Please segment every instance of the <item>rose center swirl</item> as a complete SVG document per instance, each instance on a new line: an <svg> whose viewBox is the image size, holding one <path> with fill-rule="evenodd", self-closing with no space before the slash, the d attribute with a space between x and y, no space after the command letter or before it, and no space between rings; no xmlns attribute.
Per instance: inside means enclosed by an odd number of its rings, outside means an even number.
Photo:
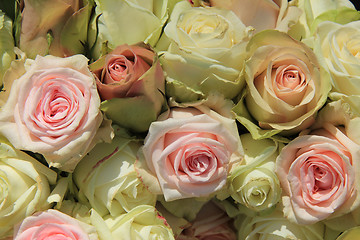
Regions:
<svg viewBox="0 0 360 240"><path fill-rule="evenodd" d="M203 173L204 172L207 170L210 164L210 160L208 156L202 155L197 155L193 156L190 156L190 157L186 159L187 165L190 171L195 172Z"/></svg>
<svg viewBox="0 0 360 240"><path fill-rule="evenodd" d="M44 121L48 123L55 123L60 122L67 118L67 117L72 111L77 109L78 102L77 100L76 93L73 92L72 89L62 87L60 83L53 83L48 86L46 89L45 87L43 97L40 101L36 110L37 111L37 115L41 114Z"/></svg>
<svg viewBox="0 0 360 240"><path fill-rule="evenodd" d="M297 66L292 65L288 66L282 66L276 70L276 78L275 80L277 88L280 91L291 91L298 90L305 85L306 85L305 77L301 70Z"/></svg>
<svg viewBox="0 0 360 240"><path fill-rule="evenodd" d="M49 111L46 115L47 116L49 116L54 119L60 119L67 115L66 114L70 104L69 103L69 98L65 97L67 96L62 96L62 94L58 92L56 93L55 93L49 105L49 108L45 109Z"/></svg>
<svg viewBox="0 0 360 240"><path fill-rule="evenodd" d="M108 65L107 70L107 71L110 76L112 79L112 80L120 82L121 81L125 79L129 73L129 70L134 63L135 62L133 62L125 57L126 56L117 56L119 57L112 59Z"/></svg>
<svg viewBox="0 0 360 240"><path fill-rule="evenodd" d="M330 189L332 186L333 178L332 174L327 171L328 170L318 166L312 166L313 169L312 170L315 182L314 187L314 191L325 190Z"/></svg>

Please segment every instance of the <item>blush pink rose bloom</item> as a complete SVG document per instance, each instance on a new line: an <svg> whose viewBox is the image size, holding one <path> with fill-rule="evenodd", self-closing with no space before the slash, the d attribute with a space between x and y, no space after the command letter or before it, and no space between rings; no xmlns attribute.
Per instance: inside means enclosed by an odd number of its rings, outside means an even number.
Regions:
<svg viewBox="0 0 360 240"><path fill-rule="evenodd" d="M285 147L282 150L276 161L276 169L283 191L283 195L282 199L284 207L284 214L290 220L300 224L311 224L332 217L336 217L351 211L359 205L359 165L357 161L360 157L360 146L355 143L351 140L338 128L333 125L326 123L323 128L311 132L311 135L302 135L296 138Z"/></svg>
<svg viewBox="0 0 360 240"><path fill-rule="evenodd" d="M166 201L174 200L183 198L207 196L219 190L225 185L229 167L232 162L240 159L241 146L237 128L234 120L224 117L210 110L206 114L194 108L173 108L170 112L169 116L166 120L153 122L151 125L143 147L143 153L150 171L156 175Z"/></svg>
<svg viewBox="0 0 360 240"><path fill-rule="evenodd" d="M49 209L49 210L42 212L35 213L35 214L24 219L19 226L15 226L14 236L14 240L42 239L56 239L79 240L97 240L98 238L95 227L82 222L63 213L59 211L53 209Z"/></svg>
<svg viewBox="0 0 360 240"><path fill-rule="evenodd" d="M0 132L18 149L40 153L44 156L50 167L54 167L71 172L83 156L100 140L110 141L113 133L110 125L100 128L103 121L103 116L99 108L100 100L93 75L88 69L87 60L84 56L80 55L64 58L49 55L44 57L38 56L31 64L24 75L14 81L11 87L7 101L0 111Z"/></svg>

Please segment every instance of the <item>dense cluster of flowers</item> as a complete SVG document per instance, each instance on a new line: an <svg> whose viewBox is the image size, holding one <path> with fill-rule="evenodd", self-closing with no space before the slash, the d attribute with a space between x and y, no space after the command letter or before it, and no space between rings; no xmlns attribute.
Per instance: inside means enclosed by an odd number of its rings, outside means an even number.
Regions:
<svg viewBox="0 0 360 240"><path fill-rule="evenodd" d="M85 240L175 239L179 240L322 239L331 240L352 239L360 233L360 12L347 0L177 0L15 0L0 4L0 239L62 239Z"/></svg>

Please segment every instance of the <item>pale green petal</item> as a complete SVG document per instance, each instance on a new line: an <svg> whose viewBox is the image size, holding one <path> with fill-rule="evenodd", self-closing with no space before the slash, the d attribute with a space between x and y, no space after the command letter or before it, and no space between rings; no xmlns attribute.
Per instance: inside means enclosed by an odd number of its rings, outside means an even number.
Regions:
<svg viewBox="0 0 360 240"><path fill-rule="evenodd" d="M164 52L160 57L160 61L162 64L164 70L167 74L167 94L175 98L175 100L180 102L185 101L194 101L202 99L213 91L217 91L226 98L231 99L237 95L244 86L244 81L239 77L240 73L239 70L225 66L219 62L201 57L191 54L173 54L169 52Z"/></svg>
<svg viewBox="0 0 360 240"><path fill-rule="evenodd" d="M164 239L173 240L174 238L173 232L163 216L152 206L146 205L141 205L134 208L128 213L113 217L109 216L102 217L94 211L92 211L91 220L92 223L96 228L99 233L101 240L118 239L120 235L122 239Z"/></svg>
<svg viewBox="0 0 360 240"><path fill-rule="evenodd" d="M151 123L156 120L161 109L161 104L156 103L151 101L148 97L144 96L137 96L139 97L125 98L114 98L110 100L103 101L101 104L100 109L105 113L107 117L113 120L113 121L121 126L128 128L137 132L145 132L149 127ZM127 117L123 117L125 113Z"/></svg>
<svg viewBox="0 0 360 240"><path fill-rule="evenodd" d="M60 43L67 55L81 54L85 54L92 45L89 45L88 40L88 27L92 9L93 7L91 3L93 1L89 1L85 6L71 16L64 25L64 26L61 32L61 36Z"/></svg>
<svg viewBox="0 0 360 240"><path fill-rule="evenodd" d="M319 1L303 0L299 0L299 2L303 1L311 5L312 15L315 18L322 14L322 13L326 12L330 10L335 10L344 7L352 9L356 9L355 8L351 2L352 1L344 0L323 0Z"/></svg>
<svg viewBox="0 0 360 240"><path fill-rule="evenodd" d="M331 124L335 125L344 126L348 137L360 145L360 134L358 130L360 126L360 96L358 95L347 96L342 94L333 93L329 95L332 101L325 106L320 112L316 122L313 127L315 128L322 127L325 122L333 123Z"/></svg>
<svg viewBox="0 0 360 240"><path fill-rule="evenodd" d="M317 24L314 20L319 17L318 21L323 18L323 20L332 20L334 15L334 14L340 16L336 19L343 21L351 22L356 14L352 10L356 9L351 2L347 0L323 0L319 1L307 0L297 0L299 1L294 1L295 5L301 9L303 13L300 17L299 21L293 26L289 33L292 36L299 40L309 38L314 33L312 32ZM338 14L343 11L342 15Z"/></svg>
<svg viewBox="0 0 360 240"><path fill-rule="evenodd" d="M187 220L188 221L193 221L196 217L197 214L201 209L208 201L208 199L196 198L192 198L182 199L166 202L164 198L160 198L161 203L166 209L168 211L175 216L179 218L183 218Z"/></svg>
<svg viewBox="0 0 360 240"><path fill-rule="evenodd" d="M355 211L354 212L348 213L339 217L327 219L323 220L323 223L329 228L333 230L342 232L350 228L351 228L355 227L359 225L359 223L356 218Z"/></svg>
<svg viewBox="0 0 360 240"><path fill-rule="evenodd" d="M275 173L275 160L279 153L283 145L270 139L254 140L250 134L244 134L240 136L243 144L244 152L244 161L239 165L237 165L231 169L228 179L230 193L233 199L248 208L255 211L264 211L269 210L279 202L281 194L281 190L279 181Z"/></svg>
<svg viewBox="0 0 360 240"><path fill-rule="evenodd" d="M93 208L102 216L109 214L116 216L129 211L136 206L146 204L151 205L155 205L156 195L149 192L138 176L134 166L136 159L136 155L140 145L135 139L129 138L115 137L111 143L98 143L95 147L78 165L73 174L74 179L79 189L79 194L85 196L88 200Z"/></svg>
<svg viewBox="0 0 360 240"><path fill-rule="evenodd" d="M356 227L349 229L340 235L336 240L350 240L357 239L360 235L360 227Z"/></svg>
<svg viewBox="0 0 360 240"><path fill-rule="evenodd" d="M0 10L0 90L3 83L3 78L6 71L10 66L11 62L15 59L14 44L14 40L12 34L12 23L10 19Z"/></svg>
<svg viewBox="0 0 360 240"><path fill-rule="evenodd" d="M98 22L99 34L93 54L97 59L100 55L101 47L104 42L108 42L110 48L113 49L117 46L125 43L130 44L134 44L138 42L143 42L148 43L154 47L159 38L163 27L168 17L167 0L163 1L158 0L150 1L123 0L119 1L109 0L95 0L97 5L96 12L100 17ZM136 29L136 31L129 32L128 29Z"/></svg>
<svg viewBox="0 0 360 240"><path fill-rule="evenodd" d="M360 20L360 11L359 13L356 9L346 8L339 8L341 9L336 9L324 12L324 13L315 18L311 26L311 33L315 33L316 30L319 23L326 21L334 22L335 23L344 24L355 21Z"/></svg>
<svg viewBox="0 0 360 240"><path fill-rule="evenodd" d="M14 81L15 80L19 78L26 72L25 67L25 57L23 56L19 56L19 59L14 60L4 75L3 87L3 91L0 92L0 107L5 104L9 96L11 87Z"/></svg>
<svg viewBox="0 0 360 240"><path fill-rule="evenodd" d="M2 239L7 236L12 235L13 226L27 217L38 211L47 210L51 205L47 202L50 192L50 184L55 184L57 180L57 174L52 170L38 161L23 152L13 148L7 140L0 136L0 238Z"/></svg>
<svg viewBox="0 0 360 240"><path fill-rule="evenodd" d="M253 119L248 111L244 102L244 98L246 94L245 90L244 93L238 102L233 109L233 111L236 115L236 120L240 122L243 126L245 126L250 133L251 133L253 138L257 140L268 138L272 137L281 132L281 130L268 130L262 129L257 125L255 120Z"/></svg>
<svg viewBox="0 0 360 240"><path fill-rule="evenodd" d="M280 210L275 210L270 214L263 216L248 217L244 218L241 214L235 221L235 225L238 230L238 239L300 239L323 240L325 229L324 225L322 223L318 223L310 225L299 225L289 221L282 214Z"/></svg>

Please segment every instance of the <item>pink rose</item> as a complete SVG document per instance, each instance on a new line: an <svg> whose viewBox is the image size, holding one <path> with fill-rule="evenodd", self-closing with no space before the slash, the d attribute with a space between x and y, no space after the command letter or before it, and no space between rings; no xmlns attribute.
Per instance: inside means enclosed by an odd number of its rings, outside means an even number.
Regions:
<svg viewBox="0 0 360 240"><path fill-rule="evenodd" d="M101 108L110 119L122 126L138 132L142 132L147 131L151 122L156 120L160 112L165 99L163 94L165 91L165 76L155 53L149 46L142 43L132 45L123 44L117 47L111 52L90 65L91 69L96 76L96 82L99 94L102 101Z"/></svg>
<svg viewBox="0 0 360 240"><path fill-rule="evenodd" d="M88 69L87 64L88 60L82 54L66 58L55 57L49 55L44 57L38 56L27 70L25 74L13 82L8 99L0 112L0 131L17 149L26 150L42 154L50 166L71 172L80 160L93 146L101 138L106 141L111 139L112 130L110 126L98 129L103 121L103 116L99 108L100 104L100 99L97 91L94 77Z"/></svg>
<svg viewBox="0 0 360 240"><path fill-rule="evenodd" d="M98 238L95 227L89 225L71 217L57 210L49 209L49 210L42 212L35 213L35 214L26 218L22 221L20 225L15 227L14 236L14 240L42 239L57 239L80 240L97 240Z"/></svg>
<svg viewBox="0 0 360 240"><path fill-rule="evenodd" d="M130 45L125 44L119 46L90 66L97 77L97 87L102 100L106 100L114 98L128 97L134 95L141 89L136 82L141 82L140 77L149 70L153 63L156 54L146 44ZM162 71L159 71L161 75L154 79L154 81L159 81L164 83L164 79ZM157 61L155 65L159 64Z"/></svg>
<svg viewBox="0 0 360 240"><path fill-rule="evenodd" d="M144 143L143 151L148 167L157 177L166 201L184 198L207 196L220 189L225 185L228 172L229 164L234 160L239 160L240 142L236 125L234 120L226 118L212 111L205 114L194 108L183 109L179 108L173 108L167 120L153 122L150 127L149 131Z"/></svg>
<svg viewBox="0 0 360 240"><path fill-rule="evenodd" d="M327 218L341 215L350 211L359 205L359 193L358 188L359 182L359 165L356 161L360 158L360 146L355 143L351 140L338 128L327 123L324 128L313 131L310 135L303 135L296 138L285 147L282 150L276 161L276 169L283 191L283 196L284 214L291 220L301 224L311 224Z"/></svg>

